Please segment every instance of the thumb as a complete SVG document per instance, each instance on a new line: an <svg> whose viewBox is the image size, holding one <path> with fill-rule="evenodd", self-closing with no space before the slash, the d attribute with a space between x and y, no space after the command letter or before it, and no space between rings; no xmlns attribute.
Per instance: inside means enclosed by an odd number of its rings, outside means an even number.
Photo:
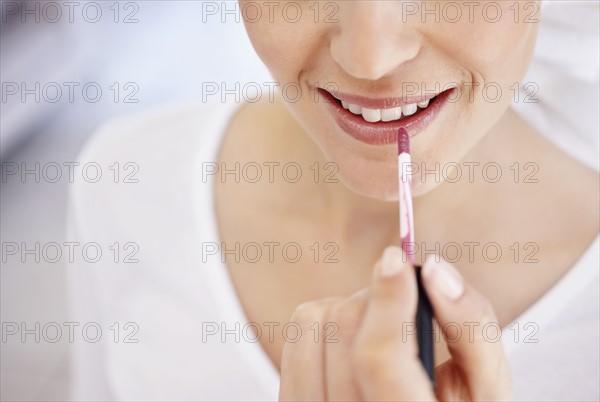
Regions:
<svg viewBox="0 0 600 402"><path fill-rule="evenodd" d="M465 283L459 272L450 264L437 256L430 256L425 263L422 270L424 286L431 302L435 317L442 331L452 358L452 362L462 375L452 378L461 378L464 384L452 384L456 391L461 387L466 387L472 400L495 400L511 399L512 383L507 361L501 342L501 329L491 303L480 293L472 287ZM445 392L449 391L442 383L445 379L439 378L439 391Z"/></svg>
<svg viewBox="0 0 600 402"><path fill-rule="evenodd" d="M388 247L384 252L382 259L376 265L372 281L370 298L359 328L353 350L354 364L359 385L366 400L435 400L428 377L418 358L418 347L414 336L407 336L407 333L415 328L415 318L417 306L417 286L414 268L408 263L401 249L397 247Z"/></svg>

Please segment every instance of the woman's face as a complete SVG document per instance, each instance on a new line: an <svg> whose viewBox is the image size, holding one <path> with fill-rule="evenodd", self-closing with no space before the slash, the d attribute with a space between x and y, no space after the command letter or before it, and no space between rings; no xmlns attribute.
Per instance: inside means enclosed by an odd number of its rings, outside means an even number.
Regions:
<svg viewBox="0 0 600 402"><path fill-rule="evenodd" d="M249 36L257 52L281 88L286 87L284 98L289 109L328 159L338 165L338 177L350 188L360 194L384 200L397 200L397 148L395 138L399 126L405 127L411 137L412 159L418 169L413 176L414 195L424 194L440 184L434 174L420 174L425 170L443 172L444 168L460 162L506 111L528 66L533 48L539 16L539 3L498 1L340 1L336 2L288 1L268 3L239 0ZM300 97L295 93L298 87L303 91Z"/></svg>

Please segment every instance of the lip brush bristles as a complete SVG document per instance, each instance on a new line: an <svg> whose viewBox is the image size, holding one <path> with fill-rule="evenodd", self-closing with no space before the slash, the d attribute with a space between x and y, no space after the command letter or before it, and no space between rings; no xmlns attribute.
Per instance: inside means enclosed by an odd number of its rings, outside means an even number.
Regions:
<svg viewBox="0 0 600 402"><path fill-rule="evenodd" d="M412 198L412 190L411 188L412 182L408 168L411 164L410 145L410 140L407 132L404 128L400 128L398 132L398 169L399 191L400 234L401 240L401 246L405 253L408 257L410 262L414 265L414 234L413 221Z"/></svg>

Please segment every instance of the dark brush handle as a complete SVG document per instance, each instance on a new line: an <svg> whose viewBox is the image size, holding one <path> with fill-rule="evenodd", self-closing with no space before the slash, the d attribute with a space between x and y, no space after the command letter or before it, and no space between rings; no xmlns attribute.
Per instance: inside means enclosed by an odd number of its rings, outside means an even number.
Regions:
<svg viewBox="0 0 600 402"><path fill-rule="evenodd" d="M416 318L416 326L419 351L419 357L423 365L431 380L433 386L435 386L435 377L433 331L433 317L431 305L423 287L420 266L415 266L418 288L418 304Z"/></svg>

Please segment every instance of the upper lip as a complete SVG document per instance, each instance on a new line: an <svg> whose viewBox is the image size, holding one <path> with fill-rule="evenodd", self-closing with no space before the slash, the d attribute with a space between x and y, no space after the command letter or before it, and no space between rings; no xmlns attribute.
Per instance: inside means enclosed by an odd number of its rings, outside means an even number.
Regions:
<svg viewBox="0 0 600 402"><path fill-rule="evenodd" d="M320 88L321 89L331 94L336 99L370 109L389 109L431 100L433 98L446 90L452 88L446 88L438 93L427 93L423 95L410 95L399 97L384 97L378 98L355 95L338 91L333 92Z"/></svg>

